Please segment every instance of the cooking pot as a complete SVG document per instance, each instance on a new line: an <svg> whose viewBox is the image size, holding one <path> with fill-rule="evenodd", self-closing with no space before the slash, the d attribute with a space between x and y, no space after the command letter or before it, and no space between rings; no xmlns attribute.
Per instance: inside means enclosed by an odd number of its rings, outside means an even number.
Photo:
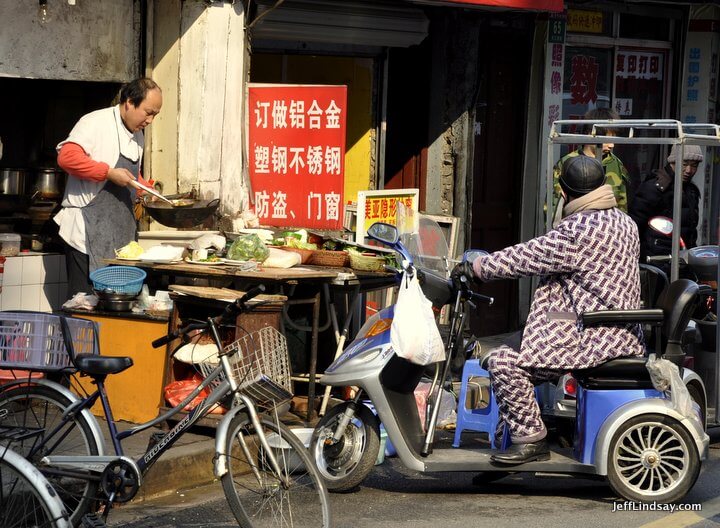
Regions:
<svg viewBox="0 0 720 528"><path fill-rule="evenodd" d="M49 200L55 200L60 199L64 189L66 178L66 174L59 170L51 168L37 170L34 188L34 197Z"/></svg>
<svg viewBox="0 0 720 528"><path fill-rule="evenodd" d="M218 208L220 200L217 198L209 201L205 200L195 200L191 205L182 207L175 207L165 202L159 201L152 201L151 196L145 195L143 201L144 208L152 218L158 222L168 227L183 228L188 228L199 225L209 218ZM188 198L187 193L165 196L169 199L183 199Z"/></svg>
<svg viewBox="0 0 720 528"><path fill-rule="evenodd" d="M10 168L0 169L0 194L7 195L24 195L27 189L27 184L28 172L26 169Z"/></svg>

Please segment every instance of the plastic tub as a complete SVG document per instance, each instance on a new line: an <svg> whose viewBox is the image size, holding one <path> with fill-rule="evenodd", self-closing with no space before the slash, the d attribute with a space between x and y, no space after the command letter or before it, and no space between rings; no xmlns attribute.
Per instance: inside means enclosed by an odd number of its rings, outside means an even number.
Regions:
<svg viewBox="0 0 720 528"><path fill-rule="evenodd" d="M11 233L0 233L0 256L16 256L20 251L21 241L21 237L19 234Z"/></svg>
<svg viewBox="0 0 720 528"><path fill-rule="evenodd" d="M291 446L275 433L272 433L267 436L268 445L274 450L280 466L283 470L286 462L291 473L296 472L303 471L305 467L301 460L292 452L288 455L282 452ZM306 448L309 448L314 428L292 428L291 430L298 438Z"/></svg>

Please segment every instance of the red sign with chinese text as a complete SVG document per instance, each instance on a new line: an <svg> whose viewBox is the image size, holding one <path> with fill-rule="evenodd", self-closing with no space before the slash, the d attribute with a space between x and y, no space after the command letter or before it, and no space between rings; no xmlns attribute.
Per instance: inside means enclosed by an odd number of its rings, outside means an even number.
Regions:
<svg viewBox="0 0 720 528"><path fill-rule="evenodd" d="M347 115L347 87L324 85L278 85L250 84L248 97L249 135L249 169L255 204L255 210L261 224L280 227L305 227L319 229L341 229L343 214L344 165Z"/></svg>
<svg viewBox="0 0 720 528"><path fill-rule="evenodd" d="M481 5L492 6L506 8L528 9L546 11L562 12L564 8L563 0L446 0L446 2L437 2L440 3L459 3Z"/></svg>

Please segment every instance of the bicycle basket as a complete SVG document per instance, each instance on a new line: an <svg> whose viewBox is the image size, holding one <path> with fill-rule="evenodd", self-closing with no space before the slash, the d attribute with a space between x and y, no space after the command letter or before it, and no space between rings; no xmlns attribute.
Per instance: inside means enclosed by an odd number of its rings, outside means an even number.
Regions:
<svg viewBox="0 0 720 528"><path fill-rule="evenodd" d="M143 282L146 277L146 272L139 268L131 266L109 266L97 269L90 273L89 277L92 282L95 289L101 291L110 290L116 293L131 294L137 294L141 291Z"/></svg>
<svg viewBox="0 0 720 528"><path fill-rule="evenodd" d="M47 371L61 370L71 365L70 357L66 349L59 316L44 313L22 312L0 312L0 367ZM97 324L92 321L70 317L66 317L75 354L88 353L97 355Z"/></svg>
<svg viewBox="0 0 720 528"><path fill-rule="evenodd" d="M269 409L289 401L292 397L292 385L286 338L278 331L271 327L265 327L257 331L250 333L237 340L225 348L232 368L232 374L239 387L239 391L252 399L259 407ZM208 376L218 365L214 362L205 362L200 364L201 370L204 376ZM217 384L223 376L216 379Z"/></svg>

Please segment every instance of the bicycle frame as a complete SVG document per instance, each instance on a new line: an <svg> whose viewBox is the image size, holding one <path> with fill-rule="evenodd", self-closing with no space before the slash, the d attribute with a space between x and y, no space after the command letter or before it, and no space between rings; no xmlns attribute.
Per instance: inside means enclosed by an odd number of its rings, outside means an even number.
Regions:
<svg viewBox="0 0 720 528"><path fill-rule="evenodd" d="M231 374L232 370L227 353L219 353L220 363L182 402L158 417L126 431L118 432L103 381L97 380L97 389L91 394L78 400L68 408L59 424L45 436L45 441L31 450L30 457L45 444L55 441L55 437L76 414L92 407L99 398L116 455L87 456L49 456L42 458L41 463L45 465L75 469L83 473L66 472L62 474L86 479L88 471L94 474L102 473L109 464L121 459L135 467L139 477L143 477L157 459L166 451L193 425L208 414L215 404L232 394L242 405L233 405L232 416L244 408L248 414L271 466L278 474L282 474L278 461L266 438L260 423L254 402L246 396L238 392L238 385ZM125 456L122 447L122 440L167 420L178 414L203 390L219 377L224 372L226 377L194 408L155 444L135 461ZM213 324L210 328L221 351L220 340L216 328ZM246 455L249 461L253 461L246 448Z"/></svg>

